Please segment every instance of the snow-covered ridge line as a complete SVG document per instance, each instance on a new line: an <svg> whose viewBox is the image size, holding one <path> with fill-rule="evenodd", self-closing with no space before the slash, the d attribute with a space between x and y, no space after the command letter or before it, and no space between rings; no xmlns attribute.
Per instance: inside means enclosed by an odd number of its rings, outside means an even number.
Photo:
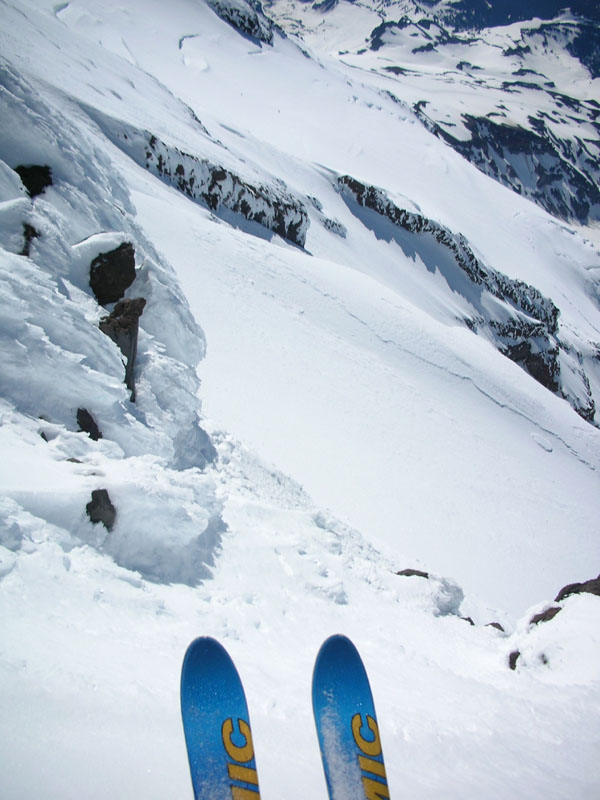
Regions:
<svg viewBox="0 0 600 800"><path fill-rule="evenodd" d="M340 176L337 181L343 195L351 197L361 206L377 213L399 228L419 237L430 236L453 260L468 281L466 285L456 277L455 271L436 264L454 290L462 293L473 307L475 313L463 322L475 332L488 335L499 351L521 366L533 377L551 391L568 400L576 411L589 422L594 422L595 404L591 392L589 380L581 365L582 357L571 345L566 346L558 338L560 312L557 306L534 287L519 280L512 279L484 264L477 258L465 237L420 214L400 208L393 203L382 189L364 184L349 176ZM568 365L572 384L572 375L576 376L577 390L567 390L561 379L561 364ZM486 299L485 291L500 303ZM400 240L399 244L405 247L410 243ZM480 291L472 291L476 287L481 287Z"/></svg>
<svg viewBox="0 0 600 800"><path fill-rule="evenodd" d="M173 145L167 144L149 131L138 129L102 114L96 110L88 109L106 136L139 165L144 167L165 182L195 201L199 201L216 213L222 207L260 225L296 245L304 246L309 225L308 213L303 203L292 194L272 185L263 184L252 185L224 166L182 151Z"/></svg>
<svg viewBox="0 0 600 800"><path fill-rule="evenodd" d="M350 191L360 205L370 208L385 216L398 226L415 233L430 233L441 244L452 251L457 263L475 283L482 284L495 296L502 299L510 299L517 309L533 317L544 325L551 334L557 333L559 310L551 300L543 296L536 288L521 281L513 280L486 266L477 258L463 235L453 233L444 226L420 214L399 208L388 198L383 190L373 186L368 186L349 176L343 176L338 179L339 186Z"/></svg>

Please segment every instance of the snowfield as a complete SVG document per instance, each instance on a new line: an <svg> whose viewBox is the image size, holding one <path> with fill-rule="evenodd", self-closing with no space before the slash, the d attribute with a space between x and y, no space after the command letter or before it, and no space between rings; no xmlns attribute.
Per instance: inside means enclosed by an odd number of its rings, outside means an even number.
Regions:
<svg viewBox="0 0 600 800"><path fill-rule="evenodd" d="M363 658L372 683L392 797L597 799L600 788L600 598L587 592L553 600L562 586L595 578L600 571L600 239L597 222L561 219L470 164L414 110L420 100L459 127L464 103L485 111L502 102L500 48L524 35L525 23L487 31L469 57L487 71L484 80L462 82L448 70L453 51L411 53L410 76L382 68L405 63L411 42L400 28L381 50L361 50L380 18L369 4L340 3L332 11L276 0L265 11L239 0L157 2L5 0L0 4L0 688L0 793L6 800L192 796L179 711L179 672L187 643L199 634L217 637L235 660L247 691L262 797L326 798L310 703L311 668L323 639L338 631L352 638ZM586 103L598 96L598 80L572 54L539 46L527 57L565 92L569 81ZM90 285L91 265L119 249L132 254L132 282L102 305ZM555 107L524 90L515 122ZM25 187L36 164L50 180L38 193ZM578 111L564 136L582 136L589 122ZM139 297L146 301L137 327L125 313ZM369 207L347 188L360 185L380 202ZM135 398L123 377L134 362ZM531 620L557 606L561 611L548 621ZM398 19L415 6L400 2Z"/></svg>

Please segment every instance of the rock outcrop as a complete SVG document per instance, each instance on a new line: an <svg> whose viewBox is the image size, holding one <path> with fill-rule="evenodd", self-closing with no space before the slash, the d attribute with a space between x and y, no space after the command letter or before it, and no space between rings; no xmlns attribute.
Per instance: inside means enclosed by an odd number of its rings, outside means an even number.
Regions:
<svg viewBox="0 0 600 800"><path fill-rule="evenodd" d="M304 247L310 218L304 203L287 189L282 182L255 183L243 178L227 167L182 151L176 147L161 140L151 132L124 125L90 107L89 112L112 142L139 164L192 200L203 204L217 215L225 209L252 223L257 223L266 229L299 246Z"/></svg>
<svg viewBox="0 0 600 800"><path fill-rule="evenodd" d="M95 420L88 410L84 408L78 408L76 416L77 423L80 431L88 434L93 441L97 441L102 438L102 434Z"/></svg>
<svg viewBox="0 0 600 800"><path fill-rule="evenodd" d="M253 185L226 168L195 157L168 146L151 135L147 139L147 146L144 152L144 166L167 182L192 199L201 201L216 213L222 206L250 221L258 224L299 246L304 247L309 222L307 211L299 199L279 188L263 184Z"/></svg>
<svg viewBox="0 0 600 800"><path fill-rule="evenodd" d="M19 174L22 182L31 198L43 193L47 187L52 185L52 175L51 168L47 165L20 165L15 167L15 171Z"/></svg>
<svg viewBox="0 0 600 800"><path fill-rule="evenodd" d="M134 368L137 351L139 320L147 301L143 298L136 298L123 300L117 303L111 314L101 320L99 325L100 329L116 343L126 360L125 379L126 386L131 392L131 401L135 402L135 391Z"/></svg>
<svg viewBox="0 0 600 800"><path fill-rule="evenodd" d="M243 0L208 0L208 5L214 10L216 14L243 34L270 45L273 40L273 23L265 16L260 2L247 2Z"/></svg>
<svg viewBox="0 0 600 800"><path fill-rule="evenodd" d="M457 138L427 116L424 103L415 105L416 113L429 129L483 172L519 194L532 200L552 214L564 220L574 220L584 224L600 219L600 155L598 151L598 140L587 142L558 137L543 118L529 116L530 128L496 121L486 117L476 117L468 114L462 115L463 123L470 134L470 139ZM583 105L572 98L562 97L563 105ZM512 91L508 83L504 90Z"/></svg>
<svg viewBox="0 0 600 800"><path fill-rule="evenodd" d="M111 501L108 491L105 489L92 490L92 499L86 506L86 511L92 523L102 523L110 533L116 520L117 513L115 508Z"/></svg>
<svg viewBox="0 0 600 800"><path fill-rule="evenodd" d="M518 364L546 388L568 400L576 411L587 421L594 422L595 404L591 395L590 384L581 364L583 358L569 345L564 345L559 338L559 308L534 287L521 281L512 279L486 265L477 258L465 237L418 213L399 208L389 198L383 190L363 183L347 175L338 178L338 185L343 195L360 206L376 213L415 238L398 237L399 246L423 250L423 261L427 266L430 251L425 245L433 240L446 256L450 255L455 266L443 268L436 264L453 290L461 292L473 310L471 316L462 320L473 332L486 334L495 344L498 350ZM568 363L580 387L577 395L563 387L561 380L561 359ZM499 303L483 301L489 297L498 299Z"/></svg>
<svg viewBox="0 0 600 800"><path fill-rule="evenodd" d="M530 625L536 625L542 622L547 622L553 619L562 609L558 606L552 606L541 612L534 615L530 620Z"/></svg>
<svg viewBox="0 0 600 800"><path fill-rule="evenodd" d="M560 590L555 599L555 602L560 602L569 596L575 594L589 593L600 596L600 574L598 577L582 583L575 583L567 585Z"/></svg>
<svg viewBox="0 0 600 800"><path fill-rule="evenodd" d="M419 570L412 568L406 568L395 573L400 576L409 577L419 577L429 579L429 573L424 571Z"/></svg>
<svg viewBox="0 0 600 800"><path fill-rule="evenodd" d="M33 226L28 223L23 223L23 231L24 243L20 255L28 257L30 256L31 248L32 241L39 236L38 232Z"/></svg>
<svg viewBox="0 0 600 800"><path fill-rule="evenodd" d="M92 262L90 268L90 285L98 301L102 305L116 302L122 299L126 290L133 282L136 276L135 265L135 251L131 243L125 242L114 250L104 253L100 253Z"/></svg>

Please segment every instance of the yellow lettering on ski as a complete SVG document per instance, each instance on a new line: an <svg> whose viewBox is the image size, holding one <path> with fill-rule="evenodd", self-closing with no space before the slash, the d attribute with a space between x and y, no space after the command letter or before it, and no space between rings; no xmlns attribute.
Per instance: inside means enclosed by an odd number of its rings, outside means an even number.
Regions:
<svg viewBox="0 0 600 800"><path fill-rule="evenodd" d="M228 766L228 770L229 776L232 780L236 780L251 784L258 786L257 770L255 769L237 764L230 764Z"/></svg>
<svg viewBox="0 0 600 800"><path fill-rule="evenodd" d="M361 715L357 713L353 717L351 723L352 731L355 743L364 754L368 756L375 757L381 754L381 747L379 733L377 723L375 719L369 715L366 716L366 724L373 735L374 739L370 740L364 739L361 733L361 729L364 724Z"/></svg>
<svg viewBox="0 0 600 800"><path fill-rule="evenodd" d="M260 796L258 792L258 786L255 791L250 789L234 786L232 786L231 789L232 800L260 800Z"/></svg>
<svg viewBox="0 0 600 800"><path fill-rule="evenodd" d="M228 772L230 780L246 783L248 787L243 787L231 784L230 788L232 800L260 800L257 773L256 769L247 765L254 757L254 749L249 724L242 719L238 718L236 731L232 717L223 722L221 734L224 747L227 754L233 763L228 763ZM243 740L243 745L236 745L233 740L234 733L238 741Z"/></svg>
<svg viewBox="0 0 600 800"><path fill-rule="evenodd" d="M368 772L381 777L386 778L385 767L383 762L374 760L363 756L359 756L358 760L362 771Z"/></svg>
<svg viewBox="0 0 600 800"><path fill-rule="evenodd" d="M234 731L233 719L227 718L222 726L222 740L227 753L233 761L240 763L247 763L254 757L254 753L250 727L244 720L238 719L239 730L245 742L243 746L236 746L232 740L232 735Z"/></svg>
<svg viewBox="0 0 600 800"><path fill-rule="evenodd" d="M362 779L366 800L388 800L390 797L387 783L382 783L373 779L363 776Z"/></svg>
<svg viewBox="0 0 600 800"><path fill-rule="evenodd" d="M363 754L358 756L358 760L361 771L362 782L366 800L386 800L390 797L385 768L383 761L375 760L382 755L382 751L378 727L376 720L368 714L365 719L358 713L352 717L351 726L354 742ZM373 738L365 739L361 731L367 728L370 732ZM380 777L381 781L364 774L365 772Z"/></svg>

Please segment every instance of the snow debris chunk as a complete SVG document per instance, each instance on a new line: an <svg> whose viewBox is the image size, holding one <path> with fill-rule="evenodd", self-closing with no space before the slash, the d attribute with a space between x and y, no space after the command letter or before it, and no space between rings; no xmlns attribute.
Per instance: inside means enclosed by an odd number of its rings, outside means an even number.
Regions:
<svg viewBox="0 0 600 800"><path fill-rule="evenodd" d="M196 469L181 471L168 469L157 459L150 457L138 457L113 464L104 479L106 495L96 496L99 507L95 521L103 522L105 527L81 524L78 529L80 539L112 557L118 565L138 573L147 580L162 583L180 583L194 586L209 576L225 527L221 517L221 503L216 499L214 481Z"/></svg>
<svg viewBox="0 0 600 800"><path fill-rule="evenodd" d="M511 669L526 670L544 682L560 684L592 684L600 679L600 597L586 591L579 593L568 593L563 595L558 606L556 602L538 605L527 612L508 641L512 649L510 663Z"/></svg>

